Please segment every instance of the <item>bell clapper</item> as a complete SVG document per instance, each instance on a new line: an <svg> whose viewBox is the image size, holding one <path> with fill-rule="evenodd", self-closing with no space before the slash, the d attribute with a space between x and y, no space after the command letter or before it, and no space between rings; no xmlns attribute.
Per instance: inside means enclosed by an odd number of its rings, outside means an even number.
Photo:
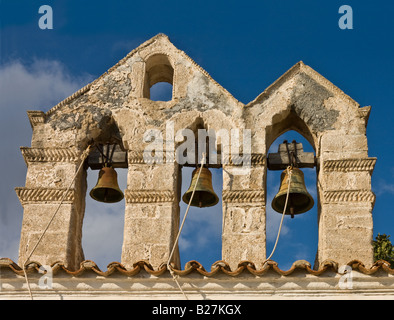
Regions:
<svg viewBox="0 0 394 320"><path fill-rule="evenodd" d="M290 213L292 220L294 217L294 207L292 206L290 206Z"/></svg>
<svg viewBox="0 0 394 320"><path fill-rule="evenodd" d="M108 188L105 188L104 197L104 202L107 202L108 190Z"/></svg>

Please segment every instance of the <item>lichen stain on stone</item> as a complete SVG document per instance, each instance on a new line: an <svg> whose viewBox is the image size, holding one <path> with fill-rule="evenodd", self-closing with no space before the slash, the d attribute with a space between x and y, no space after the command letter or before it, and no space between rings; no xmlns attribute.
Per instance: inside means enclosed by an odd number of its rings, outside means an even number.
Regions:
<svg viewBox="0 0 394 320"><path fill-rule="evenodd" d="M107 108L102 108L91 105L83 106L68 113L62 113L57 117L51 119L50 124L53 129L63 130L74 129L80 129L85 126L92 126L96 127L100 129L104 129L110 121L112 117L112 112Z"/></svg>
<svg viewBox="0 0 394 320"><path fill-rule="evenodd" d="M168 118L177 113L183 110L196 110L200 112L204 112L214 108L223 111L226 115L231 116L233 110L231 107L232 104L226 96L204 75L198 72L196 72L193 78L188 85L187 90L187 95L171 108L164 111Z"/></svg>
<svg viewBox="0 0 394 320"><path fill-rule="evenodd" d="M291 96L291 107L308 126L315 132L321 132L327 130L334 130L333 125L337 120L339 114L339 110L328 110L324 105L325 100L335 95L304 73L300 73L295 78L295 84Z"/></svg>
<svg viewBox="0 0 394 320"><path fill-rule="evenodd" d="M97 94L97 98L104 103L110 103L114 107L121 107L124 101L128 96L131 90L131 86L130 79L126 78L121 82L116 81L115 79L110 76L108 76L101 89Z"/></svg>

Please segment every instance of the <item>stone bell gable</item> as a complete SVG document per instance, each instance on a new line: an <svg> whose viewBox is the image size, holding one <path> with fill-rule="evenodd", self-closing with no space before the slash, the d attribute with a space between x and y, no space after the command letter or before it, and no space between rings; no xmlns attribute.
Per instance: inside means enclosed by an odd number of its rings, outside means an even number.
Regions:
<svg viewBox="0 0 394 320"><path fill-rule="evenodd" d="M373 253L372 242L373 232L372 211L376 197L371 189L371 175L377 158L368 157L368 147L366 133L366 127L371 107L362 107L338 88L311 68L300 62L288 71L254 100L245 106L245 121L257 138L252 140L252 148L255 152L266 154L272 142L280 135L288 130L295 130L305 137L314 148L316 156L317 189L318 193L318 248L316 264L321 264L324 260L332 259L344 264L352 257L362 260L370 266L373 262Z"/></svg>
<svg viewBox="0 0 394 320"><path fill-rule="evenodd" d="M234 269L242 259L251 261L260 267L266 258L266 198L267 152L273 141L285 131L294 130L304 136L314 148L316 156L319 240L316 266L328 259L344 264L356 258L368 266L373 263L372 246L372 213L375 197L371 189L371 176L376 159L368 156L366 128L370 107L362 107L315 71L300 61L254 100L245 105L237 100L189 57L173 45L165 35L159 34L141 45L98 78L46 112L29 110L28 115L33 131L31 147L20 148L27 165L26 185L15 189L24 208L19 257L19 265L24 264L54 212L59 210L29 259L44 264L52 264L61 260L68 269L77 269L85 258L81 246L83 220L87 193L86 172L91 156L84 153L88 145L117 143L126 156L118 165L128 169L127 188L124 192L125 198L124 235L121 264L130 269L136 261L146 260L156 269L168 260L179 228L179 208L182 165L174 161L175 150L182 143L173 137L178 130L189 129L196 133L201 128L218 132L222 130L238 130L241 136L249 129L251 134L250 170L239 175L240 165L232 161L215 164L223 169L223 203L222 259ZM146 139L146 132L156 132L163 140L161 161L150 162L144 161L144 150L151 142ZM172 84L172 98L167 101L154 101L150 99L150 88L159 81ZM224 153L226 146L223 140L217 138L218 154ZM172 257L172 264L179 269L179 252ZM241 141L241 150L247 150ZM83 161L83 169L78 171Z"/></svg>

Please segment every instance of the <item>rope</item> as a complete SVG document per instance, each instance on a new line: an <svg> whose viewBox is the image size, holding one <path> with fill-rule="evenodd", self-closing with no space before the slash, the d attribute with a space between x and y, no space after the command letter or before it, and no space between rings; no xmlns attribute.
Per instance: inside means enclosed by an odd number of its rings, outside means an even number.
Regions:
<svg viewBox="0 0 394 320"><path fill-rule="evenodd" d="M202 157L200 169L197 176L197 179L193 188L193 190L184 216L173 247L168 260L167 263L167 268L177 285L180 290L184 296L187 301L188 299L185 293L182 289L178 281L177 280L177 276L175 275L173 270L170 264L172 257L174 253L179 240L180 235L182 230L189 210L193 199L196 188L205 160L206 156L205 153L202 153Z"/></svg>
<svg viewBox="0 0 394 320"><path fill-rule="evenodd" d="M64 193L59 204L43 231L37 242L33 248L25 261L23 265L23 270L27 286L31 300L33 300L33 298L28 279L26 271L26 266L29 260L38 246L55 217L59 210L67 194L75 180L79 172L82 167L87 156L89 155L90 151L91 145L89 145L82 154L80 160L81 158L81 162L73 178L68 187Z"/></svg>
<svg viewBox="0 0 394 320"><path fill-rule="evenodd" d="M263 262L263 268L265 265L270 259L273 255L276 249L281 231L285 214L287 207L290 190L291 179L292 171L292 167L288 166L286 170L287 170L288 187L287 191L285 204L280 223L276 239L273 249L271 253L267 259Z"/></svg>

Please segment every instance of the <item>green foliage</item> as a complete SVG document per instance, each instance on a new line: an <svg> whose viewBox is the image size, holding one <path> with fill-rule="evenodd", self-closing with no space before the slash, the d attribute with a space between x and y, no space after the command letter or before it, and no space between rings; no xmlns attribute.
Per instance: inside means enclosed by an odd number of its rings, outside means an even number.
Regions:
<svg viewBox="0 0 394 320"><path fill-rule="evenodd" d="M390 267L394 269L394 247L389 239L391 235L381 234L383 235L378 234L373 242L374 252L374 261L380 260L384 260L390 263Z"/></svg>

